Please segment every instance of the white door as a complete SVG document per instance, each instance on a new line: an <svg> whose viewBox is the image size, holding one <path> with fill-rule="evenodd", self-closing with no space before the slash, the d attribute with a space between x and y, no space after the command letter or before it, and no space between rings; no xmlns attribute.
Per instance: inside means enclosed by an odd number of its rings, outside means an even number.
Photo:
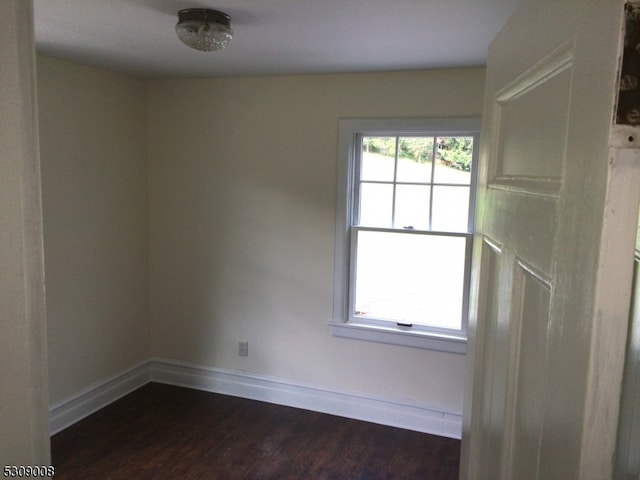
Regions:
<svg viewBox="0 0 640 480"><path fill-rule="evenodd" d="M470 324L462 455L461 478L469 480L585 479L604 480L612 476L631 283L631 271L640 178L636 149L640 142L636 127L614 125L625 4L622 0L526 0L492 43L488 62L480 164L477 233L474 246L476 260Z"/></svg>

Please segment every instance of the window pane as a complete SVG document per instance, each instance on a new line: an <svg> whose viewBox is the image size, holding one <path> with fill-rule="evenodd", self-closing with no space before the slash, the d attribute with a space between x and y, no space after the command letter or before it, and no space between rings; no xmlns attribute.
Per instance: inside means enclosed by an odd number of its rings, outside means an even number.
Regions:
<svg viewBox="0 0 640 480"><path fill-rule="evenodd" d="M370 181L394 181L396 142L395 137L363 137L362 151L361 180Z"/></svg>
<svg viewBox="0 0 640 480"><path fill-rule="evenodd" d="M359 225L362 225L388 228L392 226L393 190L393 186L389 184L361 183L360 188L360 218Z"/></svg>
<svg viewBox="0 0 640 480"><path fill-rule="evenodd" d="M427 183L431 183L432 163L434 137L401 137L399 140L399 155L397 177L397 181L404 182Z"/></svg>
<svg viewBox="0 0 640 480"><path fill-rule="evenodd" d="M414 227L414 229L429 230L429 213L430 187L426 186L412 185L397 185L396 189L395 222L394 228Z"/></svg>
<svg viewBox="0 0 640 480"><path fill-rule="evenodd" d="M462 186L458 187L433 186L433 190L432 229L438 231L468 232L469 200L469 194L470 188Z"/></svg>
<svg viewBox="0 0 640 480"><path fill-rule="evenodd" d="M473 141L473 137L438 137L437 142L436 165L434 175L434 183L471 184L471 176L470 171L472 163Z"/></svg>
<svg viewBox="0 0 640 480"><path fill-rule="evenodd" d="M390 320L398 322L455 329L460 329L462 314L466 239L462 237L451 237L402 233L358 231L355 298L355 315Z"/></svg>

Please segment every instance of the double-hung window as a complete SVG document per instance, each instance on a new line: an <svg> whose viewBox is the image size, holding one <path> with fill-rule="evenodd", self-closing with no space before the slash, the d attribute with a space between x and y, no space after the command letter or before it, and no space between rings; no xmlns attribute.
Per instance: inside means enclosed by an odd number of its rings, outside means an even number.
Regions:
<svg viewBox="0 0 640 480"><path fill-rule="evenodd" d="M460 353L465 353L470 278L477 150L480 122L479 118L431 118L413 119L341 120L339 126L339 162L334 285L334 316L331 326L334 335Z"/></svg>

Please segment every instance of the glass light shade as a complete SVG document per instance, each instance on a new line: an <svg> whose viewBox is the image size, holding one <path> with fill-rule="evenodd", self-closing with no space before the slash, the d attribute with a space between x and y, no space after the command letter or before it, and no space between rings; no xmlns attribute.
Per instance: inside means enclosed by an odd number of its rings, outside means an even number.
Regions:
<svg viewBox="0 0 640 480"><path fill-rule="evenodd" d="M233 36L233 32L230 26L230 17L224 13L208 9L189 9L178 12L179 20L175 28L178 38L185 44L192 48L202 51L213 51L221 49L227 46L231 41Z"/></svg>

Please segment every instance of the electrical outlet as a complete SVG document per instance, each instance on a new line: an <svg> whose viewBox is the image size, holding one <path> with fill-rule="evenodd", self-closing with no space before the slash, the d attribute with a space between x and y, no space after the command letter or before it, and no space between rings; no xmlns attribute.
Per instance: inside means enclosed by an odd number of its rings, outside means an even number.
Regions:
<svg viewBox="0 0 640 480"><path fill-rule="evenodd" d="M240 341L238 345L238 354L241 356L247 357L248 355L248 341Z"/></svg>

